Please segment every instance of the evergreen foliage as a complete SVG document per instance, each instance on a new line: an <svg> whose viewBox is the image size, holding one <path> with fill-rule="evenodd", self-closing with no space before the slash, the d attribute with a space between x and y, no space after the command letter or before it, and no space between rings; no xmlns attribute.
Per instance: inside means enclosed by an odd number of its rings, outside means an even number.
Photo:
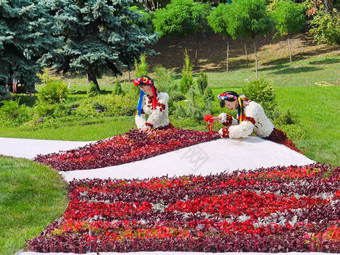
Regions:
<svg viewBox="0 0 340 255"><path fill-rule="evenodd" d="M67 85L61 80L55 79L57 80L48 80L48 81L41 89L38 94L38 98L40 102L51 104L58 104L64 102L67 97L68 89Z"/></svg>
<svg viewBox="0 0 340 255"><path fill-rule="evenodd" d="M182 76L180 83L180 92L184 94L186 94L192 86L193 85L192 68L189 56L186 50L185 53L185 64L181 72Z"/></svg>
<svg viewBox="0 0 340 255"><path fill-rule="evenodd" d="M123 90L120 82L119 79L117 79L114 85L113 90L113 95L123 95L125 94Z"/></svg>
<svg viewBox="0 0 340 255"><path fill-rule="evenodd" d="M197 79L197 83L198 89L201 95L204 95L204 93L208 85L208 79L207 74L202 71L201 71L198 78Z"/></svg>
<svg viewBox="0 0 340 255"><path fill-rule="evenodd" d="M258 103L262 105L267 114L271 115L271 114L274 110L276 105L275 98L275 94L274 89L271 84L267 81L263 79L257 79L252 81L251 81L244 87L243 88L243 94L249 99Z"/></svg>
<svg viewBox="0 0 340 255"><path fill-rule="evenodd" d="M97 87L96 84L95 84L92 82L91 81L89 87L88 85L87 93L87 97L89 98L94 97L100 94L100 92Z"/></svg>
<svg viewBox="0 0 340 255"><path fill-rule="evenodd" d="M104 71L109 70L115 75L121 74L120 68L126 66L130 68L141 53L147 50L146 45L154 43L157 39L155 34L148 33L146 27L138 27L144 25L140 21L141 15L135 11L130 9L131 1L127 0L116 1L112 0L85 0L81 1L73 0L60 0L55 3L55 8L57 24L61 31L59 34L64 40L64 46L53 52L44 58L44 63L51 65L59 71L68 72L75 72L86 73L89 81L95 83L98 90L100 90L97 79Z"/></svg>
<svg viewBox="0 0 340 255"><path fill-rule="evenodd" d="M139 61L138 62L136 58L135 61L135 73L136 77L147 76L148 74L148 69L149 67L146 61L146 56L147 55L144 54L140 55Z"/></svg>
<svg viewBox="0 0 340 255"><path fill-rule="evenodd" d="M24 84L26 91L35 92L35 84L39 79L36 74L42 69L38 62L45 53L53 50L56 46L60 45L59 39L52 36L56 31L54 19L49 12L50 5L48 0L12 0L8 1L0 1L0 86L10 85L14 82Z"/></svg>

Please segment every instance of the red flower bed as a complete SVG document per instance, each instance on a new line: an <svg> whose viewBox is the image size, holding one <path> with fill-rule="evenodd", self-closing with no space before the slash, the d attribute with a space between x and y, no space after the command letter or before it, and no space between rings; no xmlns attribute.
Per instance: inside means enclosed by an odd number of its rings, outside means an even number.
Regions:
<svg viewBox="0 0 340 255"><path fill-rule="evenodd" d="M41 235L27 242L29 251L44 252L73 252L80 253L91 252L176 251L225 252L310 252L314 251L340 253L340 168L317 164L307 166L277 167L247 171L238 171L230 174L222 173L217 175L199 176L186 176L175 178L158 178L139 180L86 179L70 182L69 205L62 218L57 222L52 223Z"/></svg>
<svg viewBox="0 0 340 255"><path fill-rule="evenodd" d="M34 160L52 167L60 171L66 171L86 169L92 169L123 164L126 163L144 159L175 150L208 141L220 138L217 132L211 133L192 130L188 130L172 128L173 129L151 131L147 133L136 130L132 130L124 134L116 136L107 140L101 140L83 147L63 152L44 155L38 155Z"/></svg>

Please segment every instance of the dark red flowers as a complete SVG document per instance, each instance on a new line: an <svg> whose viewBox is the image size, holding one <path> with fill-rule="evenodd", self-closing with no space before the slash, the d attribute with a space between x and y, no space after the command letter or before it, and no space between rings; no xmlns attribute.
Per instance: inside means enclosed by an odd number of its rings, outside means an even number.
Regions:
<svg viewBox="0 0 340 255"><path fill-rule="evenodd" d="M60 153L54 153L46 155L38 155L34 160L52 167L60 171L64 171L101 168L104 167L118 165L144 159L175 150L219 138L217 131L212 133L190 130L172 128L165 130L155 130L147 133L136 130L132 130L124 134L116 136L110 139L100 141L75 149Z"/></svg>

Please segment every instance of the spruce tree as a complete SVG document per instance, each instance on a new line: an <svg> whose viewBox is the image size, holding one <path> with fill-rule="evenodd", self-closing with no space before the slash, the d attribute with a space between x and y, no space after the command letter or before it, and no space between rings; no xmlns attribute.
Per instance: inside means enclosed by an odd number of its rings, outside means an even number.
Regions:
<svg viewBox="0 0 340 255"><path fill-rule="evenodd" d="M56 14L57 24L61 31L59 35L64 39L64 46L46 56L44 63L52 66L58 71L76 73L87 73L88 81L94 83L100 89L98 84L97 77L107 70L111 70L114 75L121 74L120 68L126 65L129 69L134 63L134 59L138 58L141 53L147 51L147 45L155 42L157 38L155 34L149 34L139 21L142 16L130 8L132 1L128 0L115 1L111 0L60 0L56 2Z"/></svg>
<svg viewBox="0 0 340 255"><path fill-rule="evenodd" d="M2 0L0 3L0 86L11 85L14 81L25 85L26 91L33 92L35 89L34 85L39 79L36 74L42 70L38 63L39 59L46 53L54 49L59 43L59 39L53 37L52 33L56 32L53 16L49 13L50 7L47 0Z"/></svg>

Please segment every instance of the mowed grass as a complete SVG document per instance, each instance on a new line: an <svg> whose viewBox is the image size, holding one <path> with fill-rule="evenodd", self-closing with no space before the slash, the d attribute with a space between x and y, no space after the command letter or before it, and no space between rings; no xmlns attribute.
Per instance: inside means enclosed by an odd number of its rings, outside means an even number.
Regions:
<svg viewBox="0 0 340 255"><path fill-rule="evenodd" d="M0 137L7 137L26 138L37 139L58 140L81 141L93 141L107 138L119 134L124 133L135 127L134 117L131 116L127 117L112 117L93 119L83 119L66 121L62 119L50 125L44 125L43 127L33 130L22 130L19 128L4 128L0 130Z"/></svg>
<svg viewBox="0 0 340 255"><path fill-rule="evenodd" d="M19 250L23 248L26 240L38 235L48 225L53 221L58 219L66 209L67 203L66 197L67 193L67 184L64 182L56 171L50 168L28 160L5 157L0 156L0 254L7 255L14 254Z"/></svg>
<svg viewBox="0 0 340 255"><path fill-rule="evenodd" d="M340 164L340 87L317 87L281 87L276 89L278 104L280 108L285 110L289 109L292 113L296 115L296 118L305 129L307 133L307 137L302 140L298 140L294 141L299 148L306 153L306 156L316 161L323 163L327 163L339 166Z"/></svg>

